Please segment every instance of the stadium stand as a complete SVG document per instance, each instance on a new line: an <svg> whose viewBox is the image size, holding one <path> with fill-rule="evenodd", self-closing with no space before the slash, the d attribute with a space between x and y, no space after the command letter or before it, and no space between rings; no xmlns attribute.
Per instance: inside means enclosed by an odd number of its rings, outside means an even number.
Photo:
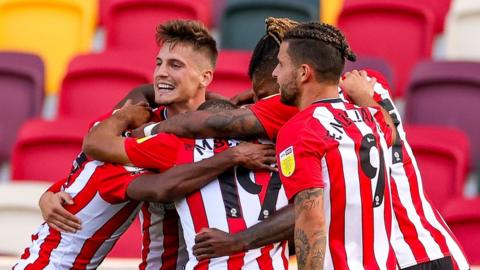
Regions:
<svg viewBox="0 0 480 270"><path fill-rule="evenodd" d="M0 254L5 255L13 255L17 256L31 241L30 236L35 230L37 226L43 222L42 216L38 207L38 201L41 195L48 187L48 183L24 181L24 182L6 183L0 184L0 218L2 225L2 230L0 230ZM0 267L2 270L7 268Z"/></svg>
<svg viewBox="0 0 480 270"><path fill-rule="evenodd" d="M0 0L0 50L11 50L39 54L44 61L46 68L46 89L48 94L54 94L58 91L60 82L67 64L71 57L78 53L90 50L96 23L97 1L92 0Z"/></svg>
<svg viewBox="0 0 480 270"><path fill-rule="evenodd" d="M212 83L209 86L207 90L218 93L226 97L232 97L247 89L251 89L251 82L247 73L250 59L252 52L250 51L220 50Z"/></svg>
<svg viewBox="0 0 480 270"><path fill-rule="evenodd" d="M133 88L142 84L151 83L154 65L154 59L151 59L149 68L147 64L139 62L139 53L124 51L119 52L111 51L98 54L79 55L70 62L63 82L59 100L59 116L64 117L71 117L84 118L92 121L112 108Z"/></svg>
<svg viewBox="0 0 480 270"><path fill-rule="evenodd" d="M447 201L461 195L468 173L470 157L470 153L468 137L460 130L449 128L434 126L405 126L405 131L407 135L409 143L416 158L423 182L426 193L434 206L441 211Z"/></svg>
<svg viewBox="0 0 480 270"><path fill-rule="evenodd" d="M474 198L458 198L449 202L443 211L445 220L448 224L458 240L462 243L464 252L472 264L480 265L480 249L478 248L480 244L480 212L479 208L480 202L480 197L476 197Z"/></svg>
<svg viewBox="0 0 480 270"><path fill-rule="evenodd" d="M109 0L105 2L104 22L106 33L106 49L109 50L135 50L142 53L145 59L153 59L158 51L158 47L155 41L155 29L157 25L172 19L189 19L198 20L209 26L211 21L211 10L209 7L211 0L194 1L186 0Z"/></svg>
<svg viewBox="0 0 480 270"><path fill-rule="evenodd" d="M18 130L23 122L29 118L40 116L43 104L44 90L44 66L42 60L37 56L32 54L8 52L0 52L0 149L0 163L9 159Z"/></svg>
<svg viewBox="0 0 480 270"><path fill-rule="evenodd" d="M264 35L265 31L264 21L268 16L277 17L287 17L300 22L318 20L318 7L316 11L308 2L304 1L274 0L266 0L262 1L250 0L237 0L228 2L221 21L221 39L220 44L223 49L246 49L253 50L260 37Z"/></svg>
<svg viewBox="0 0 480 270"><path fill-rule="evenodd" d="M88 123L83 120L77 120L69 118L65 118L52 121L47 121L39 119L30 120L24 124L19 132L18 138L14 148L12 160L12 180L37 180L55 182L62 178L67 177L74 161L78 154L80 153L84 134L88 131Z"/></svg>
<svg viewBox="0 0 480 270"><path fill-rule="evenodd" d="M472 62L445 62L425 61L418 64L412 72L412 77L410 82L406 100L406 119L407 123L418 124L429 124L449 126L458 128L464 131L469 137L471 144L472 160L472 167L476 165L480 159L480 127L477 119L480 101L480 63Z"/></svg>
<svg viewBox="0 0 480 270"><path fill-rule="evenodd" d="M445 48L446 50L445 55L447 59L458 60L480 60L480 53L478 49L480 45L480 38L478 34L478 27L480 23L480 1L460 0L452 2L452 7L448 15L445 34Z"/></svg>
<svg viewBox="0 0 480 270"><path fill-rule="evenodd" d="M432 49L434 28L434 18L432 13L428 10L418 5L406 3L377 1L371 0L370 1L346 2L344 7L340 15L338 23L339 28L343 31L354 52L361 56L379 57L385 59L392 67L394 71L394 87L393 94L395 98L403 95L411 69L419 60L426 58L430 58Z"/></svg>

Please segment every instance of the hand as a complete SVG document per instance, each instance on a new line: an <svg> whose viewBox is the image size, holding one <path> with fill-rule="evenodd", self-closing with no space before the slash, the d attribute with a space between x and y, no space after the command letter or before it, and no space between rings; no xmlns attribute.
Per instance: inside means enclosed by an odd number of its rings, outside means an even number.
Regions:
<svg viewBox="0 0 480 270"><path fill-rule="evenodd" d="M125 102L125 104L114 114L127 120L129 124L128 129L134 129L139 127L149 121L151 114L151 110L149 106L145 101L141 101L133 105L130 99Z"/></svg>
<svg viewBox="0 0 480 270"><path fill-rule="evenodd" d="M238 146L228 149L235 152L235 156L237 159L240 165L251 170L266 170L276 172L277 168L271 166L276 164L275 152L274 145L268 144L264 144L250 143L242 142Z"/></svg>
<svg viewBox="0 0 480 270"><path fill-rule="evenodd" d="M39 202L39 206L41 210L43 218L50 227L61 232L66 232L75 233L76 231L81 229L81 220L77 217L66 210L63 206L63 204L73 205L74 203L70 195L64 192L52 193L54 192L46 191L41 197Z"/></svg>
<svg viewBox="0 0 480 270"><path fill-rule="evenodd" d="M362 71L354 70L344 74L344 78L340 82L340 86L354 102L358 105L365 105L357 103L364 103L365 99L373 97L374 91L374 86L376 82L376 77L369 78L366 71L362 70Z"/></svg>
<svg viewBox="0 0 480 270"><path fill-rule="evenodd" d="M250 104L254 102L255 96L255 95L252 89L248 89L238 94L231 98L230 99L231 102L235 105L239 106L245 104Z"/></svg>
<svg viewBox="0 0 480 270"><path fill-rule="evenodd" d="M195 244L192 249L194 256L200 261L205 259L232 255L243 251L243 246L241 242L236 240L233 236L228 233L222 231L215 228L202 228L199 233L195 237Z"/></svg>

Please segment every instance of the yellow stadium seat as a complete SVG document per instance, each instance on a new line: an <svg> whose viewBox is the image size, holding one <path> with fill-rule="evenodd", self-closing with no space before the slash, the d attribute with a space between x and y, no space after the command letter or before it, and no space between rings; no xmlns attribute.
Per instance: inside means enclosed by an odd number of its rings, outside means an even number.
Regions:
<svg viewBox="0 0 480 270"><path fill-rule="evenodd" d="M96 24L97 14L97 0L0 0L0 50L10 50L35 53L42 57L46 65L46 89L48 94L55 94L59 89L60 83L69 60L76 54L90 50Z"/></svg>
<svg viewBox="0 0 480 270"><path fill-rule="evenodd" d="M344 0L322 0L320 1L321 5L320 9L321 17L321 21L327 23L334 25L338 24L337 23L338 17L341 10L342 9Z"/></svg>

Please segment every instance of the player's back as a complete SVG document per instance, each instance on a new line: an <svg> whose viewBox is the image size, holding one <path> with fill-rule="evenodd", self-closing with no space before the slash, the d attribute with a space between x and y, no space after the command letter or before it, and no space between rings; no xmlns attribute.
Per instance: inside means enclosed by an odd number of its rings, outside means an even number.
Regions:
<svg viewBox="0 0 480 270"><path fill-rule="evenodd" d="M300 172L303 166L309 166L307 160L301 159L302 148L315 152L319 161L319 167L303 168L303 170L321 170L321 178L324 191L324 213L328 236L325 259L325 269L396 269L395 258L389 242L392 210L388 180L388 172L383 153L388 148L389 134L380 111L370 108L362 108L343 102L339 99L329 99L317 102L294 116L280 131L277 143L282 172L285 177L284 183L289 199L302 189L296 178L289 178L295 171ZM388 135L386 140L383 130Z"/></svg>
<svg viewBox="0 0 480 270"><path fill-rule="evenodd" d="M81 155L77 160L84 160L64 182L62 189L72 197L74 204L65 206L66 210L78 217L82 222L82 228L74 233L64 233L51 228L45 223L40 226L36 233L32 235L32 244L24 253L13 269L26 269L30 267L37 269L95 269L103 260L118 239L127 230L140 208L141 202L130 200L126 197L126 185L145 170L134 167L116 165L95 161L88 161Z"/></svg>
<svg viewBox="0 0 480 270"><path fill-rule="evenodd" d="M189 260L185 269L288 269L288 247L285 242L280 242L257 249L251 250L228 257L222 257L198 262L192 252L195 235L203 228L215 228L230 233L242 231L256 224L284 206L288 203L284 191L277 173L263 172L254 172L242 167L235 167L219 175L217 180L213 181L201 189L176 202L176 206L181 220L186 244L189 255ZM197 139L187 143L185 149L179 158L179 163L183 163L202 160L237 144L237 141L231 140Z"/></svg>

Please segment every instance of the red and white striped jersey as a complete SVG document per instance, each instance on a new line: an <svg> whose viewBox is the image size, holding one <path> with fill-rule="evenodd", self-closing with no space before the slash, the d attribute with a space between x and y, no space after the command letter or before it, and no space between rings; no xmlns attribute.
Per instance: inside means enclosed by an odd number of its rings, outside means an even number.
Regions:
<svg viewBox="0 0 480 270"><path fill-rule="evenodd" d="M455 269L469 270L469 264L458 242L438 211L431 204L424 191L420 172L411 148L408 143L399 112L395 106L389 94L389 85L380 73L371 70L367 70L369 76L378 78L374 90L374 99L389 112L394 121L399 138L390 150L389 156L391 157L391 177L392 197L394 212L393 228L391 241L400 267L403 268L451 255Z"/></svg>
<svg viewBox="0 0 480 270"><path fill-rule="evenodd" d="M277 269L288 269L288 246L285 241L229 256L205 260L198 262L192 252L195 235L203 228L216 228L233 234L248 228L267 218L277 210L289 204L277 173L261 172L254 172L242 167L237 166L222 173L218 178L201 189L176 202L176 206L182 225L189 257L186 269ZM210 157L230 147L237 145L238 141L230 140L199 139L191 141L191 147L185 147L178 159L178 163L187 163L196 162Z"/></svg>
<svg viewBox="0 0 480 270"><path fill-rule="evenodd" d="M186 269L241 269L287 269L287 261L288 253L286 243L279 243L232 256L209 260L198 263L192 252L195 236L203 227L213 227L227 232L234 233L245 229L257 223L267 217L277 209L287 205L286 197L277 174L271 175L265 172L252 172L240 167L230 170L219 176L220 181L214 181L200 190L189 195L185 199L176 203L178 214L179 212L189 257ZM196 140L190 139L180 139L172 135L163 133L137 140L129 139L125 141L125 148L131 162L135 165L140 167L153 168L158 163L162 163L166 157L174 155L158 149L158 145L167 144L173 149L178 149L176 156L178 164L190 163L208 158L230 146L237 145L236 141L225 141L209 139Z"/></svg>
<svg viewBox="0 0 480 270"><path fill-rule="evenodd" d="M141 202L127 199L126 190L130 182L145 171L139 168L109 164L98 161L86 161L67 179L63 181L63 190L73 198L74 205L64 205L67 210L82 220L82 229L74 233L61 233L51 228L46 224L41 225L32 237L32 244L24 253L13 269L96 269L119 238L132 222L135 216L140 209Z"/></svg>
<svg viewBox="0 0 480 270"><path fill-rule="evenodd" d="M324 269L397 269L395 257L389 241L391 230L392 208L387 165L383 154L391 141L391 131L386 124L379 109L358 107L349 103L344 103L338 98L318 101L295 116L280 130L277 140L277 157L281 174L281 178L289 199L293 198L297 193L310 188L324 188L324 211L327 235L327 242Z"/></svg>

